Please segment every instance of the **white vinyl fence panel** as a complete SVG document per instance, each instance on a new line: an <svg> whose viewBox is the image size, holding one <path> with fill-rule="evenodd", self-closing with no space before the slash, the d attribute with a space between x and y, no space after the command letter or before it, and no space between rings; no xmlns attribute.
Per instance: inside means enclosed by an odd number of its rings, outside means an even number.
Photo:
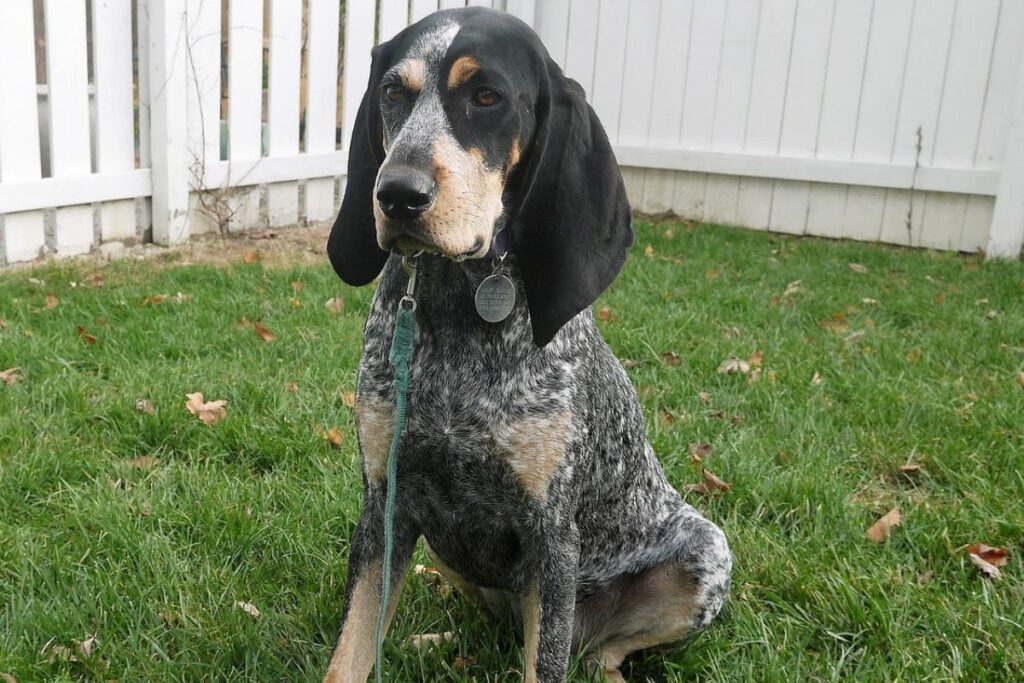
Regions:
<svg viewBox="0 0 1024 683"><path fill-rule="evenodd" d="M616 149L632 203L640 210L765 230L1018 256L1024 232L1024 0L422 0L91 0L1 0L0 22L0 264L31 260L44 253L79 254L105 241L139 238L175 244L196 233L331 220L336 213L354 119L368 79L371 47L439 8L481 6L509 12L535 26L556 62L585 88ZM45 67L37 84L36 39L45 44Z"/></svg>

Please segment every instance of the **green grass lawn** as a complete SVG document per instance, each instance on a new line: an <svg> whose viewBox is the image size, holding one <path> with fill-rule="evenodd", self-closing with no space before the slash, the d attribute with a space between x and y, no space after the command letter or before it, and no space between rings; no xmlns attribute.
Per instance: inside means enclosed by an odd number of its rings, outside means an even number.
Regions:
<svg viewBox="0 0 1024 683"><path fill-rule="evenodd" d="M736 557L733 594L722 618L683 649L634 657L623 671L631 681L1014 681L1024 677L1024 365L1024 264L709 227L646 223L621 277L598 304L603 332L638 387L654 444L672 481L682 488L702 480L689 445L707 443L702 464L734 487L717 497L686 496L726 530ZM0 669L22 681L316 681L323 673L341 612L349 540L359 512L361 482L352 413L342 394L353 389L371 288L346 289L326 264L274 267L230 259L220 265L88 261L0 273L0 371L17 366L22 380L0 387ZM410 577L386 650L388 681L516 681L520 666L519 635L485 620L461 597L421 575ZM1011 549L1001 582L982 577L962 547L975 541ZM186 393L227 400L227 418L207 427L185 409ZM866 540L865 530L894 506L904 519L883 545ZM459 642L418 653L407 644L412 633L458 631ZM729 357L749 359L762 354L749 374L716 372ZM263 322L275 338L264 342L242 319ZM345 298L345 312L334 316L323 303L338 294ZM333 426L344 436L337 448L322 437ZM76 644L96 637L88 656ZM258 607L256 619L237 603Z"/></svg>

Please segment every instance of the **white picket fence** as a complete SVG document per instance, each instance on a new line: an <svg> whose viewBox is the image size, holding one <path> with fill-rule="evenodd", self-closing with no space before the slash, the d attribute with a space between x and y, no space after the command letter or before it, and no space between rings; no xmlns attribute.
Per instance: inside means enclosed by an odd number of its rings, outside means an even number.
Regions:
<svg viewBox="0 0 1024 683"><path fill-rule="evenodd" d="M351 124L368 75L370 47L434 10L469 4L504 9L533 24L566 72L583 84L613 140L634 206L649 212L673 211L686 218L772 230L1017 256L1024 232L1024 0L469 0L90 0L41 0L0 0L0 264L30 260L49 250L63 256L88 251L100 243L134 238L174 244L200 232L331 220L337 210ZM44 34L45 56L35 49Z"/></svg>

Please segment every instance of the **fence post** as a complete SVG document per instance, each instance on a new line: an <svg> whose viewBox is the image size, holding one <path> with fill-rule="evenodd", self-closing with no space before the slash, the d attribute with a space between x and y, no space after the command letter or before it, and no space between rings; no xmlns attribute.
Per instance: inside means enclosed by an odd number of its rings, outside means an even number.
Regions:
<svg viewBox="0 0 1024 683"><path fill-rule="evenodd" d="M987 258L1016 258L1020 255L1024 238L1024 52L1022 54L1015 86L1014 98L1002 169L986 253Z"/></svg>
<svg viewBox="0 0 1024 683"><path fill-rule="evenodd" d="M165 245L179 243L188 239L189 175L187 125L186 37L187 17L185 0L165 0L149 4L149 34L150 140L152 171L152 208L153 242Z"/></svg>

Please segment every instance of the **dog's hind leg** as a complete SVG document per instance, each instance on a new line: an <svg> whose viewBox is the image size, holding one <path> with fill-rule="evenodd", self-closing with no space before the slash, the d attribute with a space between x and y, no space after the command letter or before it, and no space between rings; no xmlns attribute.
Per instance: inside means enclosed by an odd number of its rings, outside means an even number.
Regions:
<svg viewBox="0 0 1024 683"><path fill-rule="evenodd" d="M500 590L484 588L470 582L446 564L433 550L428 543L424 542L425 550L430 560L445 580L456 588L479 607L483 611L489 614L496 620L500 621L512 615L512 606L507 594Z"/></svg>
<svg viewBox="0 0 1024 683"><path fill-rule="evenodd" d="M724 535L718 527L701 517L690 506L682 506L678 519L659 534L649 551L653 563L638 572L621 575L604 590L578 604L574 640L578 648L589 652L588 657L611 683L624 680L618 669L625 657L635 651L677 642L706 626L720 611L729 589L732 560Z"/></svg>
<svg viewBox="0 0 1024 683"><path fill-rule="evenodd" d="M346 593L346 602L340 635L331 657L323 683L365 683L374 665L376 644L375 635L379 611L384 549L383 530L383 494L369 489L367 499L353 538L350 557ZM403 524L400 517L396 517L394 552L392 556L391 593L384 628L385 634L390 624L418 535L408 524Z"/></svg>

